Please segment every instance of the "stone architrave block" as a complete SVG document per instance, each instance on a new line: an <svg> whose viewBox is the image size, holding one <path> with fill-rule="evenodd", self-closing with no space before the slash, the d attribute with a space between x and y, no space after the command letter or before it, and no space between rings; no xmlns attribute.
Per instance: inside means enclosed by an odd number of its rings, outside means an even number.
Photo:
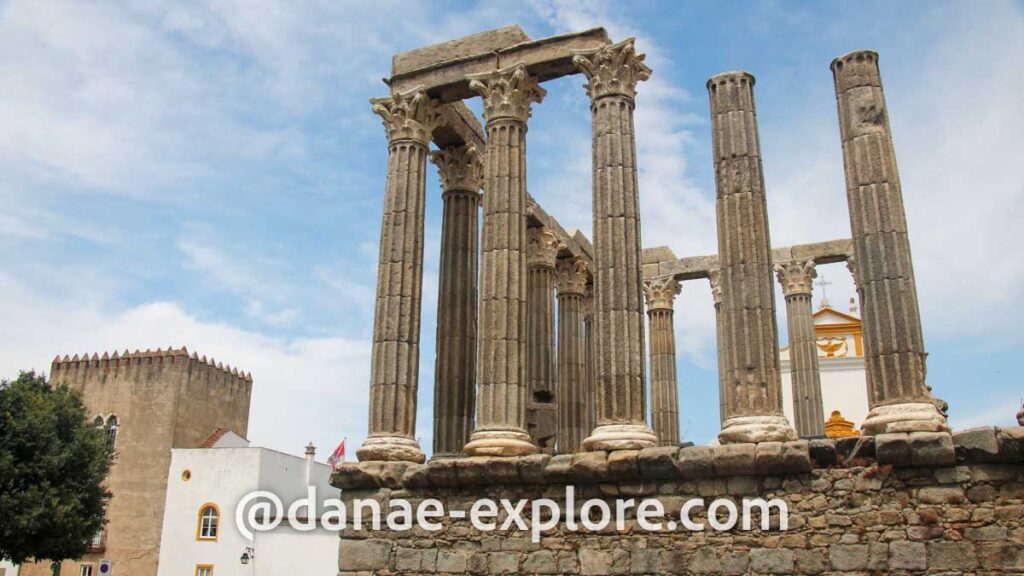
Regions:
<svg viewBox="0 0 1024 576"><path fill-rule="evenodd" d="M679 458L680 448L673 446L665 446L663 447L651 447L640 450L638 458L640 476L645 479L669 479L679 477Z"/></svg>
<svg viewBox="0 0 1024 576"><path fill-rule="evenodd" d="M879 464L887 464L899 467L911 465L912 459L910 440L909 434L905 433L891 433L889 434L880 434L875 437L875 449L877 460Z"/></svg>
<svg viewBox="0 0 1024 576"><path fill-rule="evenodd" d="M952 435L947 432L910 432L909 436L911 455L911 463L915 466L949 466L956 463L956 458Z"/></svg>
<svg viewBox="0 0 1024 576"><path fill-rule="evenodd" d="M715 476L751 475L756 475L756 444L749 443L733 444L721 445L713 447L713 468Z"/></svg>
<svg viewBox="0 0 1024 576"><path fill-rule="evenodd" d="M679 452L679 469L680 473L684 478L689 479L707 478L715 475L713 463L714 453L712 446L690 446L681 449Z"/></svg>
<svg viewBox="0 0 1024 576"><path fill-rule="evenodd" d="M809 442L806 440L798 440L783 443L782 455L784 472L788 474L800 474L809 472L812 468L810 454Z"/></svg>
<svg viewBox="0 0 1024 576"><path fill-rule="evenodd" d="M998 462L999 450L995 427L990 426L966 429L953 433L953 442L958 462Z"/></svg>
<svg viewBox="0 0 1024 576"><path fill-rule="evenodd" d="M999 428L996 432L999 449L999 461L1006 463L1019 463L1024 462L1024 427L1011 427L1009 428Z"/></svg>

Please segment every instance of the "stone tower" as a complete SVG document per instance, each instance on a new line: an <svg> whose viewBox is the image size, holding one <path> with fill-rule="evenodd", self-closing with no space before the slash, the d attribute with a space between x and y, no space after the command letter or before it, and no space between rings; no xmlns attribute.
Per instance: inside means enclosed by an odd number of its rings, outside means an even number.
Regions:
<svg viewBox="0 0 1024 576"><path fill-rule="evenodd" d="M114 441L115 457L106 484L112 495L106 511L108 523L103 536L96 539L92 550L79 561L65 561L61 567L60 576L79 576L81 564L92 564L95 575L100 558L112 561L115 573L136 576L156 576L171 448L197 447L216 429L225 428L245 437L247 433L252 383L251 375L182 349L80 356L58 358L52 363L50 379L53 384L64 384L81 393L90 418L97 422L116 422ZM51 576L49 562L23 566L22 574L26 576Z"/></svg>

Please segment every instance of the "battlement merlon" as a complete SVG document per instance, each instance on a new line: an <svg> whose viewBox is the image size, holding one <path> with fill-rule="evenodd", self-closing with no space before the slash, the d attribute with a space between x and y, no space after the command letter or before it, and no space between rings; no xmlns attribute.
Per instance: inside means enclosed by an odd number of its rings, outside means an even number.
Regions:
<svg viewBox="0 0 1024 576"><path fill-rule="evenodd" d="M451 53L460 54L459 50L454 50L448 54L448 59L439 61L430 57L405 56L400 65L393 62L393 70L401 70L385 81L393 92L405 92L418 88L424 89L427 94L443 103L451 103L479 95L469 88L469 76L493 72L517 64L524 64L529 74L537 77L541 82L580 72L572 60L575 52L596 49L612 43L605 28L595 28L581 32L563 34L537 40L529 40L496 49L490 47L474 54L465 54L468 49L479 44L468 41L473 36L422 49L424 54L445 54L439 47L464 44L468 48L460 50L463 55L451 57ZM414 62L422 67L406 70Z"/></svg>
<svg viewBox="0 0 1024 576"><path fill-rule="evenodd" d="M253 380L251 373L244 372L204 355L200 357L195 351L191 353L184 347L163 349L130 352L126 349L123 353L116 351L112 353L104 352L101 357L98 353L69 356L56 356L51 365L51 378L71 370L139 365L147 363L152 364L191 364L199 368L221 373L251 385Z"/></svg>
<svg viewBox="0 0 1024 576"><path fill-rule="evenodd" d="M650 280L671 276L680 281L708 278L709 271L718 265L718 255L710 255L676 258L671 249L663 246L643 249L643 279ZM787 262L795 260L812 260L818 265L849 261L853 255L853 243L851 239L839 239L772 249L772 260L776 263Z"/></svg>

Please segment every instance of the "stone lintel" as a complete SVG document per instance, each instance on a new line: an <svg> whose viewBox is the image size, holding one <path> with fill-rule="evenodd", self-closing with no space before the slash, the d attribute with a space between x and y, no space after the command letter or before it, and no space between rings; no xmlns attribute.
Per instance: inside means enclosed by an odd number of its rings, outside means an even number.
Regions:
<svg viewBox="0 0 1024 576"><path fill-rule="evenodd" d="M432 140L439 148L456 147L469 143L474 144L481 155L485 154L486 144L486 137L482 126L475 115L463 101L447 103L439 107L439 112L443 121L432 131Z"/></svg>
<svg viewBox="0 0 1024 576"><path fill-rule="evenodd" d="M394 74L387 82L392 91L403 92L421 85L430 96L444 102L452 102L476 96L476 92L469 88L468 75L488 73L522 63L526 65L530 75L538 77L541 82L580 72L572 61L574 51L591 50L611 43L605 28L595 28L586 31L564 34L537 40L530 40L495 50L483 50L477 53L461 55L441 62L436 62L426 57L408 57L403 60L402 72ZM410 70L405 69L415 61L425 62L422 67Z"/></svg>
<svg viewBox="0 0 1024 576"><path fill-rule="evenodd" d="M661 480L693 480L739 476L785 476L807 474L813 469L870 467L874 463L891 465L897 468L949 467L956 464L987 465L984 471L991 475L1004 473L1015 479L1024 460L1024 428L983 428L985 451L976 449L979 439L951 435L947 432L924 432L843 439L823 439L714 446L657 447L611 453L600 451L552 456L541 454L509 458L480 457L432 460L425 464L402 462L346 463L333 472L332 485L342 489L450 487L496 484L593 484ZM860 448L866 442L870 449Z"/></svg>
<svg viewBox="0 0 1024 576"><path fill-rule="evenodd" d="M718 265L718 255L695 256L680 258L674 260L665 258L673 252L666 247L644 248L643 255L643 279L651 279L667 276L672 276L681 281L703 279L708 278L708 271ZM833 240L794 246L776 248L772 250L773 262L786 262L797 259L811 259L818 265L843 262L849 259L853 253L853 245L850 239Z"/></svg>
<svg viewBox="0 0 1024 576"><path fill-rule="evenodd" d="M593 248L590 242L580 231L573 229L568 231L561 226L557 220L543 209L532 196L528 194L528 206L527 213L529 226L544 226L556 235L562 246L557 257L577 257L585 261L590 270L594 270L593 257Z"/></svg>
<svg viewBox="0 0 1024 576"><path fill-rule="evenodd" d="M531 38L517 25L510 25L415 49L397 54L393 57L391 75L395 76L415 71L455 59L459 59L478 54L493 52L523 43L530 42Z"/></svg>

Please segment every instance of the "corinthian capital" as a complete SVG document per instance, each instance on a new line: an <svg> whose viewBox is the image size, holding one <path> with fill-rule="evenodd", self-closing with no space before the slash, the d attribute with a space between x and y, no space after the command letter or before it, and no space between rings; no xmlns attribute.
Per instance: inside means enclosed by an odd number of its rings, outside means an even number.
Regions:
<svg viewBox="0 0 1024 576"><path fill-rule="evenodd" d="M437 151L431 152L430 157L433 163L438 167L443 190L466 190L475 192L480 190L483 185L483 158L472 142L461 146L445 148Z"/></svg>
<svg viewBox="0 0 1024 576"><path fill-rule="evenodd" d="M553 268L556 262L557 254L561 244L556 235L548 229L544 227L534 227L527 229L528 246L527 251L528 262L530 266L541 266Z"/></svg>
<svg viewBox="0 0 1024 576"><path fill-rule="evenodd" d="M805 260L799 260L775 264L775 269L778 280L782 287L785 296L800 294L811 295L813 288L812 282L817 275L813 258Z"/></svg>
<svg viewBox="0 0 1024 576"><path fill-rule="evenodd" d="M589 270L588 266L584 260L577 258L561 259L557 264L557 274L556 281L557 289L560 294L570 293L584 295L586 291L588 279Z"/></svg>
<svg viewBox="0 0 1024 576"><path fill-rule="evenodd" d="M587 91L592 100L611 95L619 95L634 99L636 92L636 84L649 78L652 72L644 63L645 54L635 52L635 38L630 38L620 42L592 50L574 52L573 63L588 77Z"/></svg>
<svg viewBox="0 0 1024 576"><path fill-rule="evenodd" d="M502 118L511 118L525 123L530 116L532 102L540 103L546 94L546 90L540 87L538 78L528 74L524 64L513 66L488 73L470 76L469 87L483 97L485 119L489 122Z"/></svg>
<svg viewBox="0 0 1024 576"><path fill-rule="evenodd" d="M388 97L370 99L373 112L381 116L389 141L412 140L425 145L429 144L432 132L442 121L437 100L429 98L422 89L416 88L404 93L395 92Z"/></svg>
<svg viewBox="0 0 1024 576"><path fill-rule="evenodd" d="M672 309L675 296L679 294L681 290L681 286L675 278L669 277L643 281L643 289L649 310L660 309Z"/></svg>

